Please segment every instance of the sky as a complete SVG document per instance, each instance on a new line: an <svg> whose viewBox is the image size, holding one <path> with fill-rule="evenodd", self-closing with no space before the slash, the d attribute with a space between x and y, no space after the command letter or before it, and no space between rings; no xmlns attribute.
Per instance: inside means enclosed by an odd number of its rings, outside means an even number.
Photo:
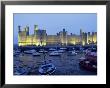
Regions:
<svg viewBox="0 0 110 88"><path fill-rule="evenodd" d="M14 44L17 44L18 42L18 25L20 25L22 30L24 28L27 26L29 26L29 30L30 34L33 34L34 32L34 25L38 25L38 28L41 29L45 29L48 35L54 35L59 32L63 30L64 27L65 29L68 33L68 34L72 33L74 34L78 34L79 36L80 30L81 28L83 32L96 32L97 30L97 14L93 13L15 13L14 16L14 20L13 24L14 28Z"/></svg>

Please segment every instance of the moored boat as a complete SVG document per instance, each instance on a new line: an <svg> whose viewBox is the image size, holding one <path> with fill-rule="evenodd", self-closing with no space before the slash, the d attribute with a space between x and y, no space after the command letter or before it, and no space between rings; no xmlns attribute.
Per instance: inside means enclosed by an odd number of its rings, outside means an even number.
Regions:
<svg viewBox="0 0 110 88"><path fill-rule="evenodd" d="M50 47L49 51L55 51L57 49L51 48Z"/></svg>
<svg viewBox="0 0 110 88"><path fill-rule="evenodd" d="M52 52L48 55L53 56L60 56L62 54L60 53L58 51L56 52L57 51L54 52L55 51Z"/></svg>
<svg viewBox="0 0 110 88"><path fill-rule="evenodd" d="M40 56L42 54L40 53L36 52L31 55L35 56Z"/></svg>
<svg viewBox="0 0 110 88"><path fill-rule="evenodd" d="M51 63L43 65L41 65L41 67L39 69L39 73L42 75L49 75L53 73L55 71L56 67Z"/></svg>
<svg viewBox="0 0 110 88"><path fill-rule="evenodd" d="M32 54L37 51L34 50L27 50L23 52L26 54Z"/></svg>
<svg viewBox="0 0 110 88"><path fill-rule="evenodd" d="M85 57L85 59L84 57L81 61L80 59L79 66L87 70L91 71L95 71L96 73L97 69L97 56L96 52L90 52L86 54Z"/></svg>
<svg viewBox="0 0 110 88"><path fill-rule="evenodd" d="M68 56L73 56L78 54L74 51L69 51L68 54Z"/></svg>

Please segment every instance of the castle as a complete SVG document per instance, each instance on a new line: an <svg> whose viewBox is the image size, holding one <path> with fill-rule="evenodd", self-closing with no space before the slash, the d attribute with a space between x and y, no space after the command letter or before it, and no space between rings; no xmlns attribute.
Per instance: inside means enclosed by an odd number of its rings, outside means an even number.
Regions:
<svg viewBox="0 0 110 88"><path fill-rule="evenodd" d="M18 45L21 46L34 45L39 46L54 45L74 45L79 44L83 45L88 44L96 44L97 42L97 32L91 32L93 33L88 32L88 33L82 31L82 29L80 29L80 35L72 34L73 33L69 34L68 33L64 28L62 32L61 30L58 34L57 32L56 35L49 35L45 32L47 31L45 30L38 29L38 25L34 25L34 34L30 35L29 32L29 27L27 26L23 29L25 30L21 30L20 26L18 26Z"/></svg>

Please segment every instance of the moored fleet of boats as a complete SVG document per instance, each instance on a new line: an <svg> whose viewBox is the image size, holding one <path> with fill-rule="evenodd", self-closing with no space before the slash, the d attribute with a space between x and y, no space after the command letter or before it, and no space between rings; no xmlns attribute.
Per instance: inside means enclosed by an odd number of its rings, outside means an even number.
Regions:
<svg viewBox="0 0 110 88"><path fill-rule="evenodd" d="M67 53L67 56L75 56L79 54L79 53L83 53L84 55L84 57L79 58L79 66L84 69L91 71L97 71L97 52L96 48L89 48L85 49L81 48L82 49L77 50L73 48L70 50L66 50L68 49L64 47L64 48L55 49L57 48L51 48L47 50L43 49L37 50L34 49L30 50L25 50L21 52L20 50L14 50L13 56L15 57L19 57L21 55L28 54L34 56L32 57L42 56L40 55L45 55L46 53L50 56L60 56L64 53ZM39 74L44 75L49 75L55 72L56 68L54 64L51 62L43 64L40 66L39 67L38 72L39 70ZM15 70L14 74L17 75L24 75L29 74L29 73L33 67L31 66L33 65L29 66L25 67L27 66L19 67L20 66L15 66ZM43 58L45 59L45 57ZM43 61L45 62L45 60Z"/></svg>

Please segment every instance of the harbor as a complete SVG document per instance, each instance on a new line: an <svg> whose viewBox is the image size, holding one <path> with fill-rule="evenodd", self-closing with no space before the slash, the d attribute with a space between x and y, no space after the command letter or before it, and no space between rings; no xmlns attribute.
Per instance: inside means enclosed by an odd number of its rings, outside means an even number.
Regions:
<svg viewBox="0 0 110 88"><path fill-rule="evenodd" d="M93 71L87 70L83 68L80 67L79 64L81 60L80 59L80 58L85 57L85 54L84 49L82 53L80 49L79 51L75 49L76 50L70 50L64 49L66 50L61 49L61 48L56 50L54 47L53 51L51 47L50 49L46 50L40 49L41 50L37 50L31 49L32 53L26 52L27 51L22 52L20 52L14 56L14 75L41 75L39 71L39 68L43 65L50 63L52 63L55 67L55 71L50 74L46 74L49 75L97 75L97 71ZM21 74L19 73L15 73L18 71L16 71L17 69L21 70ZM70 52L73 51L74 51L74 53ZM26 50L28 51L30 50Z"/></svg>

